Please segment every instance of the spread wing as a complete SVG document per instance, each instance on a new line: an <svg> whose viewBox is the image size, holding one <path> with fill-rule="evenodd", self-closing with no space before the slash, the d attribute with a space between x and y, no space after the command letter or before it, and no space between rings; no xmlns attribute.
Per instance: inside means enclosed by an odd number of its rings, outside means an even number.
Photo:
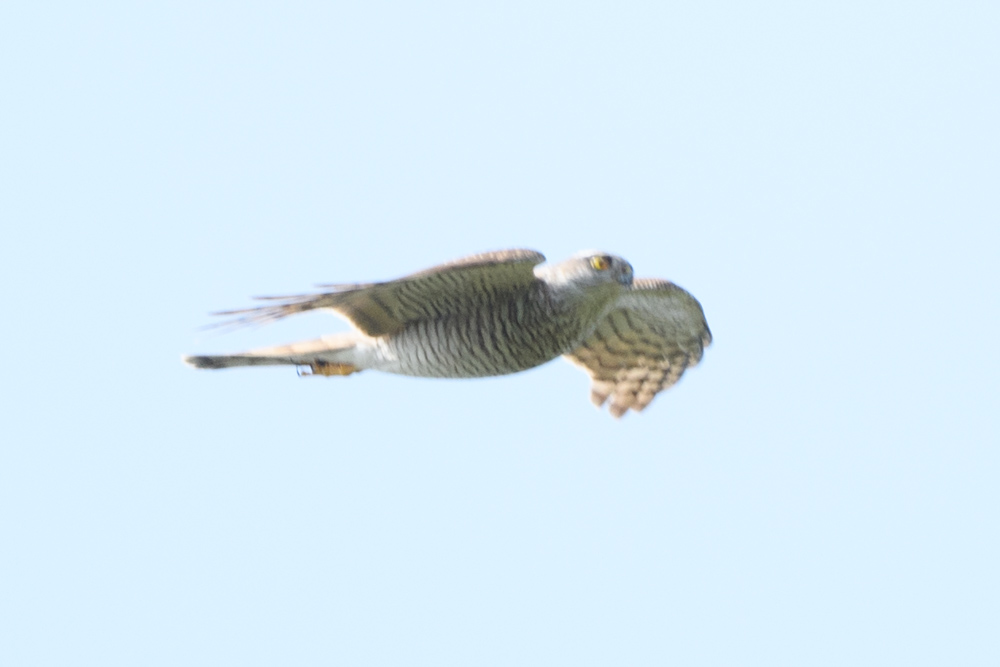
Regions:
<svg viewBox="0 0 1000 667"><path fill-rule="evenodd" d="M638 279L620 298L615 307L579 347L565 356L574 363L584 368L592 378L591 400L600 407L610 397L610 413L619 418L630 409L640 411L652 401L655 395L676 383L686 369L697 364L712 338L701 307L697 300L682 288L667 281L651 279Z"/></svg>
<svg viewBox="0 0 1000 667"><path fill-rule="evenodd" d="M464 305L486 293L527 287L535 278L532 268L546 260L542 254L531 250L506 250L474 255L450 262L395 280L377 283L321 286L330 290L322 293L277 297L258 297L271 303L253 308L225 311L215 314L237 316L225 324L244 324L267 323L298 313L321 308L332 309L345 317L360 330L371 337L397 333L408 322L437 317L460 310Z"/></svg>

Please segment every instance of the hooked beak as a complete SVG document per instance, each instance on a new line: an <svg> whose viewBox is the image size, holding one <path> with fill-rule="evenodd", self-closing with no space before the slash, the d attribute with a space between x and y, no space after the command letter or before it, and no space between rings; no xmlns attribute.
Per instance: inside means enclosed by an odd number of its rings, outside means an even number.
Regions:
<svg viewBox="0 0 1000 667"><path fill-rule="evenodd" d="M630 264L625 263L618 277L618 281L625 286L630 286L633 281L633 270Z"/></svg>

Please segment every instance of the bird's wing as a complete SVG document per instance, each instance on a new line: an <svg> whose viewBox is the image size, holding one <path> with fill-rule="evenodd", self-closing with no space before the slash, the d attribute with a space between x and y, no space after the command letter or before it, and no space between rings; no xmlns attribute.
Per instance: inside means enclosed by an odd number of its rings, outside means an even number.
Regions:
<svg viewBox="0 0 1000 667"><path fill-rule="evenodd" d="M266 323L294 314L320 308L332 309L345 317L369 337L397 333L405 324L416 320L436 318L462 310L464 304L481 299L484 294L523 288L536 279L532 268L546 259L536 251L515 249L473 255L437 266L399 279L376 283L320 286L331 290L320 293L280 297L258 297L271 302L254 308L224 311L215 314L234 316L227 324L243 324Z"/></svg>
<svg viewBox="0 0 1000 667"><path fill-rule="evenodd" d="M610 397L610 413L619 418L629 409L640 411L650 403L655 395L676 383L687 368L696 365L712 339L702 308L696 299L682 288L667 281L651 279L639 279L623 294L610 312L599 324L594 332L576 349L565 356L588 372L592 379L591 400L599 407Z"/></svg>

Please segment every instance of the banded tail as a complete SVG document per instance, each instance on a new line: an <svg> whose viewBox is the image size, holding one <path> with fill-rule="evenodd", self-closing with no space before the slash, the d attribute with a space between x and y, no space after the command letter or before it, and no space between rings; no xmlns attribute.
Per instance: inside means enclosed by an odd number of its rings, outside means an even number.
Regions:
<svg viewBox="0 0 1000 667"><path fill-rule="evenodd" d="M330 375L345 375L362 370L356 363L355 349L361 338L357 333L343 333L324 336L318 339L277 346L257 349L242 353L219 355L195 355L183 357L183 361L194 368L205 369L218 369L245 366L281 365L310 366L315 374Z"/></svg>

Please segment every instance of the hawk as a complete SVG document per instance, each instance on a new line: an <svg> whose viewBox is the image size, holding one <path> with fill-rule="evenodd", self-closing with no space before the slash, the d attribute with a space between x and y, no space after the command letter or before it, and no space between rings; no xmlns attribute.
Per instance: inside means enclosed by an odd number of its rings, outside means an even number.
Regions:
<svg viewBox="0 0 1000 667"><path fill-rule="evenodd" d="M218 369L238 366L293 365L306 375L346 375L369 369L412 376L462 378L504 375L532 368L562 355L585 370L592 378L591 399L598 407L609 401L609 411L617 419L629 410L642 411L658 393L675 384L687 368L697 365L712 338L701 305L691 294L671 282L657 279L633 279L633 267L621 257L599 252L583 252L561 263L547 264L541 252L519 249L473 255L394 280L367 284L323 285L320 293L281 297L261 297L268 303L252 308L215 313L234 317L232 324L266 323L313 309L329 309L346 318L356 328L353 332L326 335L318 339L234 354L184 357L184 361L195 368Z"/></svg>

